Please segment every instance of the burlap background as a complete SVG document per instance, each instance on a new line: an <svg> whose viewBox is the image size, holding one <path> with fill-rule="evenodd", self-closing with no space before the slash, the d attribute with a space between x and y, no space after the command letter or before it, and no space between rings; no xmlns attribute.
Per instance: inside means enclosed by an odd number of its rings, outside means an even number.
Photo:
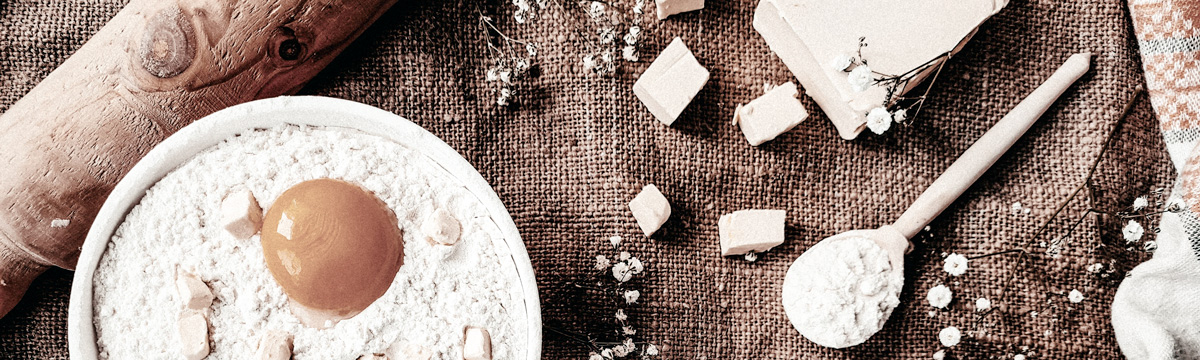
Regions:
<svg viewBox="0 0 1200 360"><path fill-rule="evenodd" d="M618 233L628 239L623 247L645 260L649 274L632 284L643 291L641 303L628 309L640 337L660 345L669 359L927 358L938 349L937 331L952 324L974 335L949 352L960 359L1008 358L1023 351L1035 359L1099 359L1120 357L1109 322L1109 303L1123 272L1147 256L1126 250L1115 220L1101 225L1089 219L1068 241L1061 259L1047 259L1038 243L1062 234L1031 240L1032 232L1083 176L1133 89L1143 78L1124 0L1016 0L985 24L966 49L949 63L916 125L843 142L809 98L803 101L815 114L795 130L759 148L752 148L728 121L735 105L760 95L763 83L793 79L750 25L755 0L710 0L705 10L650 23L643 34L643 59L651 59L675 36L682 36L713 77L673 127L661 126L636 100L629 89L648 62L622 66L613 79L583 75L568 18L555 12L533 24L518 26L511 18L513 4L502 1L455 1L400 3L302 92L358 100L405 116L443 138L479 169L505 202L522 233L538 275L546 325L611 339L613 298L572 284L590 281L593 256L608 253L607 237ZM788 264L819 239L849 229L872 228L893 220L957 155L1054 70L1070 53L1095 52L1095 66L982 180L914 242L901 305L882 332L861 346L835 352L805 341L788 323L779 302L780 284ZM22 96L95 32L124 4L119 0L7 0L0 2L0 112ZM1111 212L1174 178L1147 100L1141 99L1095 179L1098 208ZM0 359L67 359L65 319L71 272L53 269L36 282L24 302L0 323ZM537 77L526 81L513 109L499 109L482 78L488 65L478 15L493 15L508 35L541 43ZM721 214L744 208L788 209L788 242L753 262L719 256L715 221ZM625 204L646 183L655 183L673 203L673 217L651 240L641 236ZM967 275L951 279L941 269L943 251L974 255L1021 247L1039 254L1026 264L1009 255L974 261ZM550 333L545 336L545 358L585 358L586 347ZM924 293L938 283L955 290L953 309L930 316ZM977 297L989 297L1001 310L981 321L970 306ZM1116 272L1105 278L1084 269L1091 263L1115 264ZM1070 305L1063 294L1072 289L1084 291L1087 301ZM1034 212L1014 216L1009 207L1018 200ZM1086 204L1077 201L1068 215L1077 217Z"/></svg>

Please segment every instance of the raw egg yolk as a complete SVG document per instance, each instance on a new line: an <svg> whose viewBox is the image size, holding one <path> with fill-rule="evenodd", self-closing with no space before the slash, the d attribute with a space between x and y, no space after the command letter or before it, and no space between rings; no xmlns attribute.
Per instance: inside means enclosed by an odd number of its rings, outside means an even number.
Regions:
<svg viewBox="0 0 1200 360"><path fill-rule="evenodd" d="M330 179L316 179L297 184L285 191L268 210L263 220L261 240L265 261L272 275L293 303L335 318L349 318L362 311L387 291L403 262L403 239L394 214L383 202L367 190L345 181Z"/></svg>

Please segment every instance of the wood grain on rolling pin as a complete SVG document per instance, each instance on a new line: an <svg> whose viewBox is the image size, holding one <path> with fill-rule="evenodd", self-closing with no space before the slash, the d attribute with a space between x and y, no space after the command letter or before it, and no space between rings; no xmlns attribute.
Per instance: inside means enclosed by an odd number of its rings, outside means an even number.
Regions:
<svg viewBox="0 0 1200 360"><path fill-rule="evenodd" d="M338 0L189 0L167 1L133 0L89 41L0 117L0 228L0 317L15 305L33 279L51 265L73 270L86 232L107 195L126 172L157 143L184 126L212 112L243 102L295 92L397 0L342 1ZM54 219L70 219L66 227L50 227Z"/></svg>

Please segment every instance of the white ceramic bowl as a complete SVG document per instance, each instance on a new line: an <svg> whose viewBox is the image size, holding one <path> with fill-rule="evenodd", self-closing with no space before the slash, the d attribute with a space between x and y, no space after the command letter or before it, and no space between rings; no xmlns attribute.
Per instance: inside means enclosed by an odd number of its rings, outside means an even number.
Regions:
<svg viewBox="0 0 1200 360"><path fill-rule="evenodd" d="M514 222L496 194L475 168L443 141L417 125L392 113L367 105L351 101L324 97L297 96L265 99L234 106L209 115L175 133L150 151L118 184L103 205L84 242L74 278L69 306L68 335L70 358L74 360L93 360L98 358L93 319L93 278L100 259L111 237L130 209L139 203L147 190L170 172L199 153L238 133L257 128L267 128L282 124L291 124L349 128L385 138L406 146L430 158L458 180L485 206L501 232L511 254L511 266L515 267L524 296L524 310L528 325L526 359L540 360L542 326L538 291L531 263Z"/></svg>

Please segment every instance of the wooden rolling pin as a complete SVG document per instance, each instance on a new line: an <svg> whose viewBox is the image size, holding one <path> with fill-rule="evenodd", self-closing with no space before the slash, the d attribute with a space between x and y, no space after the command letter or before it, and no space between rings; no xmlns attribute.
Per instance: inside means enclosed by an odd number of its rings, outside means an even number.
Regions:
<svg viewBox="0 0 1200 360"><path fill-rule="evenodd" d="M117 182L152 147L182 127L206 115L229 106L256 99L296 92L397 0L183 0L167 1L133 0L81 48L0 117L0 317L8 313L22 297L32 280L51 266L74 269L86 233L103 202Z"/></svg>

